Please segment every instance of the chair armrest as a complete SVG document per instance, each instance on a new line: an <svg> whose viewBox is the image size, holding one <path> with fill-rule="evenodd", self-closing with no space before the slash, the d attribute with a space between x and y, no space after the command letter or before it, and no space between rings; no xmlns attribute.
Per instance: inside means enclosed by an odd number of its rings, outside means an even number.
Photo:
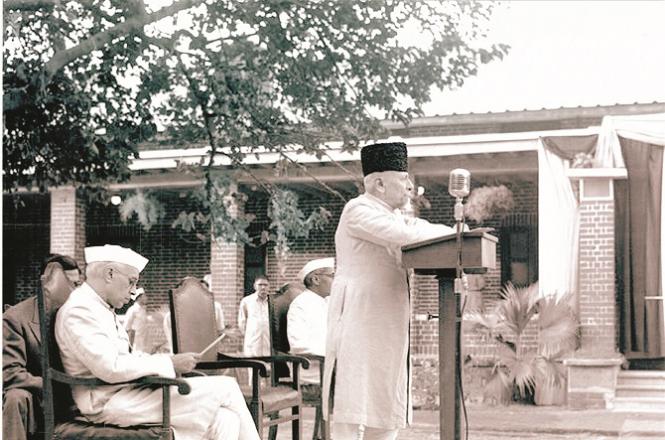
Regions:
<svg viewBox="0 0 665 440"><path fill-rule="evenodd" d="M309 360L299 355L295 356L286 354L278 354L278 355L259 357L248 357L243 359L257 360L270 363L279 362L289 362L295 365L298 364L305 369L309 368L310 364Z"/></svg>
<svg viewBox="0 0 665 440"><path fill-rule="evenodd" d="M220 369L237 368L251 368L257 370L261 377L268 377L268 372L265 363L251 359L226 357L225 359L221 359L217 361L210 361L200 362L196 364L195 369L200 370Z"/></svg>
<svg viewBox="0 0 665 440"><path fill-rule="evenodd" d="M179 394L185 395L190 393L191 389L190 385L184 380L179 378L169 378L155 375L151 375L140 378L135 381L131 381L127 383L149 384L153 385L168 386L177 386Z"/></svg>
<svg viewBox="0 0 665 440"><path fill-rule="evenodd" d="M316 361L322 364L325 360L325 356L318 355L307 353L298 353L296 356L305 358L311 362L312 361Z"/></svg>
<svg viewBox="0 0 665 440"><path fill-rule="evenodd" d="M119 382L111 384L95 377L89 377L73 376L54 369L50 370L52 380L71 385L80 385L94 387L109 385L130 384L147 384L165 386L177 386L179 394L188 394L191 390L188 383L181 379L175 378L176 379L154 375L146 376L130 381Z"/></svg>

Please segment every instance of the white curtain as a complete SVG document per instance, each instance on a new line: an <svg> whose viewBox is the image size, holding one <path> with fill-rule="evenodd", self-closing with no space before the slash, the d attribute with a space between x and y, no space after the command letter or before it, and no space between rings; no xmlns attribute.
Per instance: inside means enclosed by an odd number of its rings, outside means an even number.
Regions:
<svg viewBox="0 0 665 440"><path fill-rule="evenodd" d="M548 150L540 138L538 148L539 172L539 201L538 205L539 215L539 288L541 296L555 294L561 297L565 292L577 292L578 266L579 228L579 205L569 178L566 174L566 160Z"/></svg>
<svg viewBox="0 0 665 440"><path fill-rule="evenodd" d="M619 141L619 136L647 143L658 145L665 146L665 113L653 114L630 116L605 116L602 121L595 157L601 167L606 168L625 168Z"/></svg>
<svg viewBox="0 0 665 440"><path fill-rule="evenodd" d="M602 121L595 158L602 167L613 168L625 168L618 136L656 145L665 146L665 113L652 114L629 116L605 116ZM661 203L661 291L665 296L665 199ZM665 160L662 181L663 189L662 193L665 198Z"/></svg>

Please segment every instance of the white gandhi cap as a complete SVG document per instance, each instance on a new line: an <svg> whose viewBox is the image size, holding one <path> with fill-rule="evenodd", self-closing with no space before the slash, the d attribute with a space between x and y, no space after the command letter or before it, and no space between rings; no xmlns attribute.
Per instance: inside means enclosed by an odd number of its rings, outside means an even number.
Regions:
<svg viewBox="0 0 665 440"><path fill-rule="evenodd" d="M142 271L147 264L149 260L145 258L131 249L115 245L107 245L101 246L88 247L84 249L86 262L88 264L94 262L115 262L125 264L134 267L140 272Z"/></svg>
<svg viewBox="0 0 665 440"><path fill-rule="evenodd" d="M323 268L335 268L335 259L331 257L329 258L325 258L312 260L305 264L303 268L299 271L297 276L300 281L304 282L305 277L310 273L315 270Z"/></svg>

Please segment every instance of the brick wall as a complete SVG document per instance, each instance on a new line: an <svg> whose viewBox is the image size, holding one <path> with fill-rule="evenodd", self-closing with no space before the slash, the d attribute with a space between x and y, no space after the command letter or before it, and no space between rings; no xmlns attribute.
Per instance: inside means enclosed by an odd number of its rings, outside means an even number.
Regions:
<svg viewBox="0 0 665 440"><path fill-rule="evenodd" d="M76 259L82 268L85 261L84 253L86 215L86 205L82 198L78 196L75 188L71 187L64 187L51 190L51 202L50 223L51 227L50 244L50 252L57 253L70 256Z"/></svg>
<svg viewBox="0 0 665 440"><path fill-rule="evenodd" d="M126 223L122 223L116 206L111 205L89 204L88 209L88 219L86 231L87 238L86 246L94 245L115 244L130 247L150 260L142 274L138 285L144 287L148 296L148 309L150 313L150 324L151 342L154 350L161 350L166 340L162 325L164 313L168 311L168 290L172 288L185 276L192 276L200 278L210 272L210 242L199 239L194 232L185 232L180 229L171 229L171 224L180 211L192 208L195 202L186 196L186 192L172 191L159 191L158 196L166 209L166 216L160 223L147 231L133 218Z"/></svg>
<svg viewBox="0 0 665 440"><path fill-rule="evenodd" d="M15 198L9 195L3 195L3 291L3 304L14 304L35 294L39 286L40 267L43 260L49 253L50 219L50 194L22 194Z"/></svg>
<svg viewBox="0 0 665 440"><path fill-rule="evenodd" d="M229 244L215 250L216 245L202 241L193 234L173 229L169 226L181 210L192 207L193 202L178 191L160 191L159 197L167 208L166 218L147 232L133 218L124 225L120 220L117 207L91 204L87 207L86 245L98 245L112 243L129 246L151 260L142 274L140 283L149 294L148 308L155 314L155 339L163 338L159 316L168 308L167 293L183 276L203 277L213 266L213 291L222 304L227 324L234 324L237 316L237 305L242 295L243 263L243 247ZM301 193L300 204L307 214L320 206L325 206L332 214L332 221L321 231L313 231L308 239L295 239L288 260L278 261L270 244L267 249L267 274L271 280L271 288L275 289L285 282L294 281L297 273L306 262L314 258L334 256L334 235L344 202L331 194L311 191ZM413 355L436 358L438 351L437 321L414 320L412 328ZM438 286L433 276L415 276L413 305L415 314L438 313ZM437 188L428 188L427 196L433 208L420 210L421 217L437 222L452 223L452 204L445 185ZM528 213L537 209L537 188L534 183L517 181L504 183L514 191L517 212ZM249 197L245 210L257 216L251 228L255 234L268 225L266 196L260 193L248 191ZM485 277L485 286L482 290L483 300L488 307L495 300L501 283L500 267L501 249L497 246L497 268L490 271ZM477 335L466 334L464 341L469 353L485 356L490 348ZM503 219L489 219L484 225L498 228L495 234L500 235ZM234 279L219 276L215 273L233 275ZM356 195L348 194L349 199Z"/></svg>
<svg viewBox="0 0 665 440"><path fill-rule="evenodd" d="M513 192L515 206L511 216L502 218L498 217L487 219L481 226L469 220L469 227L474 228L479 226L496 228L492 234L500 239L506 228L515 224L532 222L537 213L538 195L537 182L521 180L497 181L491 184L503 184ZM413 354L422 357L438 357L438 325L436 321L414 320L412 324L411 342ZM433 222L438 222L450 225L454 224L453 213L453 201L449 195L447 185L427 189L425 194L431 205L431 209L421 209L419 216ZM417 275L415 280L417 295L414 303L414 314L419 317L428 313L438 313L438 283L434 277ZM498 298L498 294L502 286L501 275L501 239L496 246L496 268L488 270L484 277L484 286L481 291L484 308L487 312ZM464 330L463 343L467 353L475 357L486 358L492 344L482 340L480 336ZM475 185L472 179L472 188L483 185Z"/></svg>
<svg viewBox="0 0 665 440"><path fill-rule="evenodd" d="M610 354L614 353L617 345L616 336L615 312L614 257L614 206L613 201L580 201L579 288L578 302L581 330L581 344L583 349L592 351L594 355Z"/></svg>

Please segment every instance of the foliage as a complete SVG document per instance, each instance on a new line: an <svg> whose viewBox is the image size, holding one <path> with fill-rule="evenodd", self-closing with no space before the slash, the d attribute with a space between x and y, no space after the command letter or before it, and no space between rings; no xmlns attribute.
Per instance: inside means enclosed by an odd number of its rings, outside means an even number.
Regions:
<svg viewBox="0 0 665 440"><path fill-rule="evenodd" d="M237 190L237 186L228 176L218 173L212 173L205 187L194 189L190 195L201 208L201 210L192 212L182 211L172 224L173 228L181 228L185 231L195 231L200 240L207 240L211 234L221 242L228 241L238 241L247 243L251 241L246 229L254 218L253 214L241 214L241 208L247 200L247 195Z"/></svg>
<svg viewBox="0 0 665 440"><path fill-rule="evenodd" d="M577 320L571 306L571 293L558 298L552 295L539 298L538 285L534 284L523 288L516 287L509 283L502 290L500 299L493 310L487 315L475 312L467 315L472 328L488 339L496 341L497 349L485 394L486 399L502 402L510 400L514 388L522 399L533 393L534 387L539 383L560 385L565 376L559 361L562 357L576 348L578 340L577 327ZM525 330L535 316L538 332L538 343L536 349L529 348L524 340Z"/></svg>
<svg viewBox="0 0 665 440"><path fill-rule="evenodd" d="M502 184L498 186L486 186L473 189L465 206L465 212L466 216L480 224L484 221L494 216L506 214L513 210L514 206L513 194L512 191Z"/></svg>
<svg viewBox="0 0 665 440"><path fill-rule="evenodd" d="M136 215L138 222L147 230L164 218L165 212L163 205L155 201L155 199L146 195L143 191L137 191L136 193L125 200L119 207L120 218L124 222Z"/></svg>
<svg viewBox="0 0 665 440"><path fill-rule="evenodd" d="M288 241L288 237L308 237L311 230L321 230L331 217L331 213L323 207L319 207L319 210L311 213L307 219L304 218L304 214L298 207L298 196L294 192L286 190L279 190L273 194L268 211L269 216L272 220L270 225L271 237L275 243L275 251L279 261L282 261L287 255L289 250Z"/></svg>
<svg viewBox="0 0 665 440"><path fill-rule="evenodd" d="M246 221L227 212L227 194L217 186L215 170L222 164L233 179L255 180L269 195L278 197L271 211L284 221L295 220L293 225L275 225L276 237L298 231L304 217L282 214L293 207L280 188L260 178L246 160L264 153L277 154L276 168L288 164L307 172L297 160L298 153L326 157L325 141L342 140L345 150L354 150L362 140L375 139L383 134L378 118L409 122L430 98L430 89L456 87L476 73L479 65L503 57L508 47L489 43L484 35L494 4L480 1L448 2L385 0L243 0L177 0L162 8L159 1L109 1L5 0L3 37L4 191L35 187L43 191L52 186L70 184L87 189L129 179L129 165L140 143L153 138L159 127L168 143L184 147L206 143L209 154L193 173L204 182L194 196L205 203L199 211L182 213L174 224L206 237L210 230L224 239L247 239L241 230ZM403 38L415 29L421 31L419 40Z"/></svg>
<svg viewBox="0 0 665 440"><path fill-rule="evenodd" d="M594 158L592 154L583 152L578 152L580 153L575 154L571 162L570 168L593 168L595 162Z"/></svg>

